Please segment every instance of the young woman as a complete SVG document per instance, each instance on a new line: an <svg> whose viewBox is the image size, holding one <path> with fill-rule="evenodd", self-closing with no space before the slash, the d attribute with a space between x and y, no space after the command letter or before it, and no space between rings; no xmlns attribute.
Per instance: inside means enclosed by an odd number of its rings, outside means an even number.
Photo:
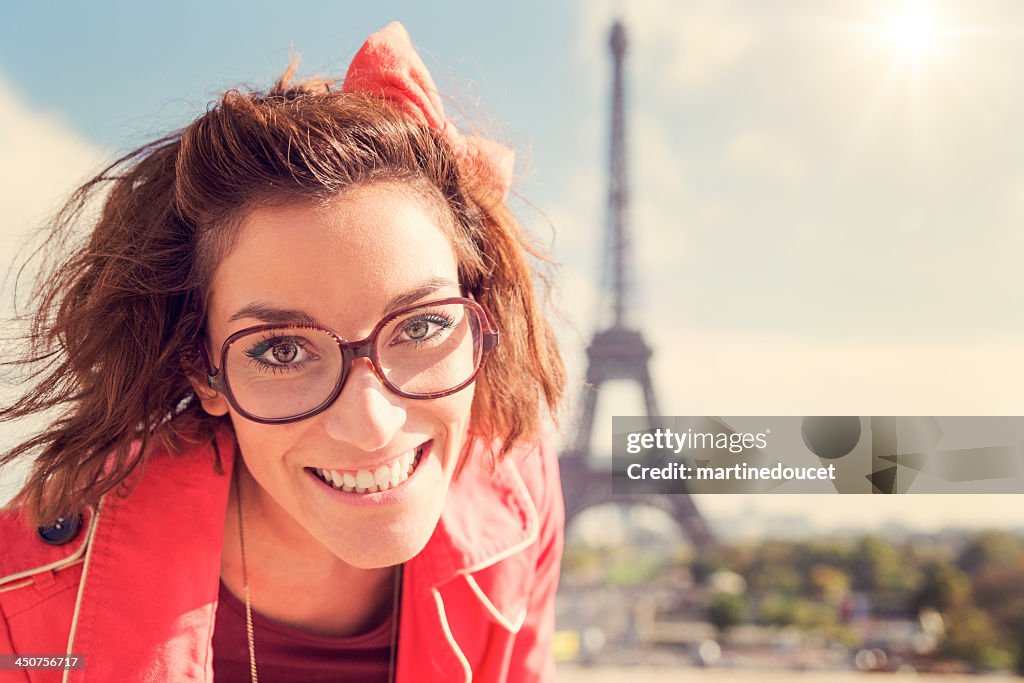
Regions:
<svg viewBox="0 0 1024 683"><path fill-rule="evenodd" d="M555 676L550 649L563 520L556 457L540 433L564 385L561 360L534 294L529 256L536 256L506 207L512 153L491 142L463 135L446 119L435 87L400 25L394 23L366 41L340 87L330 81L292 82L292 69L267 93L230 91L190 126L125 156L79 190L57 222L52 240L63 245L95 195L107 191L86 243L56 267L41 286L27 366L36 382L3 416L4 420L60 409L48 430L7 452L2 461L35 454L32 476L0 519L0 653L78 655L80 669L0 669L0 681L536 681Z"/></svg>

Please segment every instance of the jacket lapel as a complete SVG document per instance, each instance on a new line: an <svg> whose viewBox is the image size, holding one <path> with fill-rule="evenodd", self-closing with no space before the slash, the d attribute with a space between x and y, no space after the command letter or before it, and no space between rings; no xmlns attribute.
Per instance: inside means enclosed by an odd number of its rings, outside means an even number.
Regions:
<svg viewBox="0 0 1024 683"><path fill-rule="evenodd" d="M73 624L72 652L87 653L87 669L71 672L68 681L96 683L114 680L160 681L211 680L212 666L209 649L214 624L223 530L234 448L233 437L225 430L216 437L224 474L214 472L216 456L213 447L198 448L178 456L161 455L146 461L143 472L133 473L127 494L122 486L105 497L96 516L94 534L87 554Z"/></svg>
<svg viewBox="0 0 1024 683"><path fill-rule="evenodd" d="M399 639L399 680L424 680L471 681L473 652L467 651L456 623L473 624L479 635L483 617L513 634L519 631L526 614L526 602L534 571L530 553L522 552L536 542L540 529L537 510L511 456L489 469L486 445L476 440L460 478L452 482L439 525L424 550L408 562ZM423 642L438 642L438 647L424 648Z"/></svg>

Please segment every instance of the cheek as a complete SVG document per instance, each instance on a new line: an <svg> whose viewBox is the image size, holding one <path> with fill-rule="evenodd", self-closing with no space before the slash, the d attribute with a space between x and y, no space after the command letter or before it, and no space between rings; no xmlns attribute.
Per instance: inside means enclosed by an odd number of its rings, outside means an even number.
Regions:
<svg viewBox="0 0 1024 683"><path fill-rule="evenodd" d="M454 395L425 402L418 412L417 419L407 423L407 427L419 432L418 425L425 427L424 431L444 438L445 469L450 469L459 457L470 427L473 398L473 390L467 389Z"/></svg>
<svg viewBox="0 0 1024 683"><path fill-rule="evenodd" d="M278 463L282 461L282 456L299 440L301 423L290 425L262 425L241 417L232 412L231 418L236 437L243 456L250 470L260 470L274 467Z"/></svg>
<svg viewBox="0 0 1024 683"><path fill-rule="evenodd" d="M469 424L472 411L474 392L471 387L453 395L436 401L436 410L441 420L448 424L454 429L459 430L458 434L451 435L462 439Z"/></svg>

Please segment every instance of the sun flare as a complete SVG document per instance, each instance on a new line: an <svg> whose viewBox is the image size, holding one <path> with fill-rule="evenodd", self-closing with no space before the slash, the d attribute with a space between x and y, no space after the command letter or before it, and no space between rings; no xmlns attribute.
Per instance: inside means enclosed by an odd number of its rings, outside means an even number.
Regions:
<svg viewBox="0 0 1024 683"><path fill-rule="evenodd" d="M934 54L938 47L941 36L941 27L933 7L929 3L918 1L909 1L890 15L882 26L882 33L885 41L894 52L903 57L913 61L917 61Z"/></svg>

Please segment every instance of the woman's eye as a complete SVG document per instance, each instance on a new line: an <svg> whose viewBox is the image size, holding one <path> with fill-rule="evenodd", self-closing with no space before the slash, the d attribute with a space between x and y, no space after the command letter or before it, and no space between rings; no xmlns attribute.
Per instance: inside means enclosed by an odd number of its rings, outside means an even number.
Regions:
<svg viewBox="0 0 1024 683"><path fill-rule="evenodd" d="M280 363L288 363L294 360L297 355L299 350L297 345L293 342L288 342L286 343L278 344L273 347L271 352L275 360Z"/></svg>
<svg viewBox="0 0 1024 683"><path fill-rule="evenodd" d="M307 345L303 339L295 338L271 338L255 344L243 352L255 366L261 369L271 368L275 370L300 368L307 361L316 360L317 356Z"/></svg>
<svg viewBox="0 0 1024 683"><path fill-rule="evenodd" d="M405 331L408 337L412 339L421 339L427 336L429 329L429 324L425 321L421 320L417 320L406 325L406 329Z"/></svg>
<svg viewBox="0 0 1024 683"><path fill-rule="evenodd" d="M425 316L420 316L406 320L398 328L398 334L392 343L397 344L406 343L416 345L438 339L448 330L454 327L454 320L447 316L439 314L432 314Z"/></svg>

